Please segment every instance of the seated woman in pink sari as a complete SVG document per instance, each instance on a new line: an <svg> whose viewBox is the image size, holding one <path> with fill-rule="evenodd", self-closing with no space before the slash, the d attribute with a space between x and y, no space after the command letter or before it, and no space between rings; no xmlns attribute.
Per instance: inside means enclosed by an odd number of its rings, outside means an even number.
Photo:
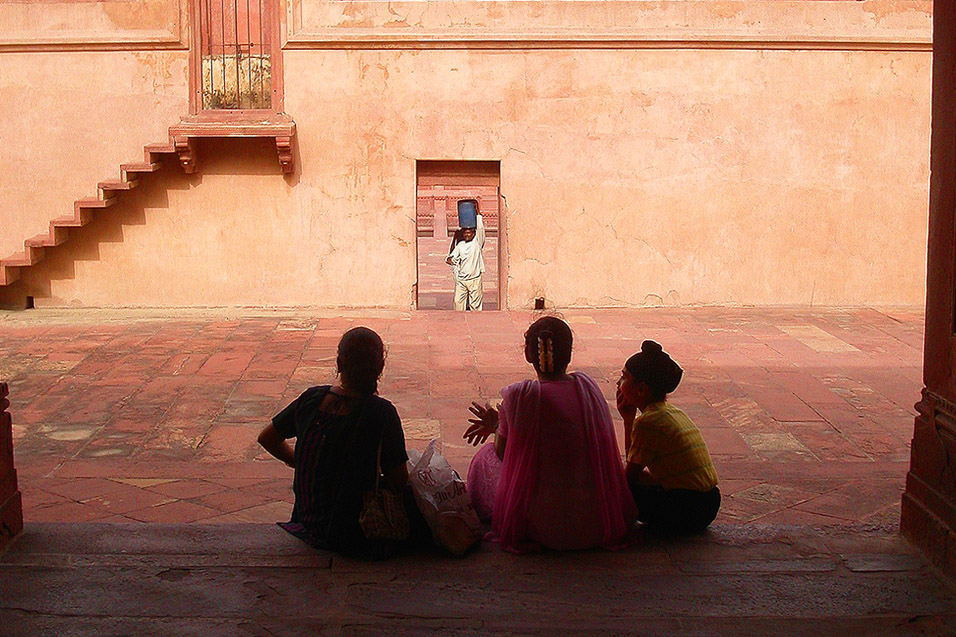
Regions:
<svg viewBox="0 0 956 637"><path fill-rule="evenodd" d="M491 538L513 553L547 548L561 550L622 546L638 515L624 475L608 404L595 382L582 372L567 374L572 348L572 333L567 323L555 317L543 317L531 325L525 335L525 357L537 373L537 379L515 383L503 389L500 409L472 403L471 411L476 417L463 437L476 446L495 433L495 443L483 446L474 457L468 472L467 487L479 516L492 521Z"/></svg>

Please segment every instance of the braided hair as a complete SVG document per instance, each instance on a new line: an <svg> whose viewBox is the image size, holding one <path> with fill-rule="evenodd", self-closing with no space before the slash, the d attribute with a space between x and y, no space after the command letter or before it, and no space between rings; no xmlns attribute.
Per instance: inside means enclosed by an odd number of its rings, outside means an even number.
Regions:
<svg viewBox="0 0 956 637"><path fill-rule="evenodd" d="M570 327L562 320L553 316L547 316L539 319L532 324L525 333L525 350L526 358L533 366L537 372L547 375L564 374L570 362L573 337Z"/></svg>
<svg viewBox="0 0 956 637"><path fill-rule="evenodd" d="M363 394L370 395L376 393L378 379L384 369L385 354L383 342L377 333L366 327L356 327L347 331L340 340L337 350L337 366L343 382L350 389Z"/></svg>

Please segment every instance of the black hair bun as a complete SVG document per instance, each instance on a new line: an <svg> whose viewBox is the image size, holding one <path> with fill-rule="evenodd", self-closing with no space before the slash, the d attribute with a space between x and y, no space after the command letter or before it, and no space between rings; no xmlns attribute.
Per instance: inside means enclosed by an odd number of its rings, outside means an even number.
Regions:
<svg viewBox="0 0 956 637"><path fill-rule="evenodd" d="M642 353L654 355L655 354L661 354L663 351L662 346L658 343L654 341L650 340L645 340L642 344L641 351Z"/></svg>
<svg viewBox="0 0 956 637"><path fill-rule="evenodd" d="M673 360L668 359L669 364L668 369L664 372L662 382L662 388L665 393L671 393L677 388L682 378L683 370Z"/></svg>
<svg viewBox="0 0 956 637"><path fill-rule="evenodd" d="M638 380L647 382L655 392L661 395L670 393L676 389L681 380L683 371L677 363L671 359L669 355L664 352L660 344L651 340L645 340L642 344L641 351L628 359L625 364L625 368Z"/></svg>

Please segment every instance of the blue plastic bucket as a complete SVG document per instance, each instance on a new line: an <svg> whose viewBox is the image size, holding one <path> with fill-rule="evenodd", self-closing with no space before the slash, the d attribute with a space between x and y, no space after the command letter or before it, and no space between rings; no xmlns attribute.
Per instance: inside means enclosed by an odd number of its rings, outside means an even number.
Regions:
<svg viewBox="0 0 956 637"><path fill-rule="evenodd" d="M478 201L474 199L464 199L457 202L459 227L464 228L477 228Z"/></svg>

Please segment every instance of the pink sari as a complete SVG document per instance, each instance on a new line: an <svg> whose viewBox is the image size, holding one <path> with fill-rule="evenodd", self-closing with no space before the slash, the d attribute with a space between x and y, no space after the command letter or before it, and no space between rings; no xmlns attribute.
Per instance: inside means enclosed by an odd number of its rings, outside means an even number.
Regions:
<svg viewBox="0 0 956 637"><path fill-rule="evenodd" d="M571 405L573 409L572 437L560 438L552 429L557 421L552 401L542 401L542 382L528 380L510 385L502 390L503 401L499 417L507 442L499 480L495 492L490 539L499 542L505 550L518 553L541 549L534 538L549 535L560 539L561 527L573 528L577 519L587 519L594 523L586 532L587 538L571 538L567 548L585 548L589 546L621 547L638 514L626 481L607 402L592 379L581 373L573 373L570 381L544 381L573 384L573 392L559 407ZM550 484L572 469L587 472L586 498L577 498L586 504L576 508L558 497L548 500ZM540 528L534 528L534 519L555 520L556 524ZM542 452L549 449L551 461L542 461ZM561 398L561 391L550 393Z"/></svg>

